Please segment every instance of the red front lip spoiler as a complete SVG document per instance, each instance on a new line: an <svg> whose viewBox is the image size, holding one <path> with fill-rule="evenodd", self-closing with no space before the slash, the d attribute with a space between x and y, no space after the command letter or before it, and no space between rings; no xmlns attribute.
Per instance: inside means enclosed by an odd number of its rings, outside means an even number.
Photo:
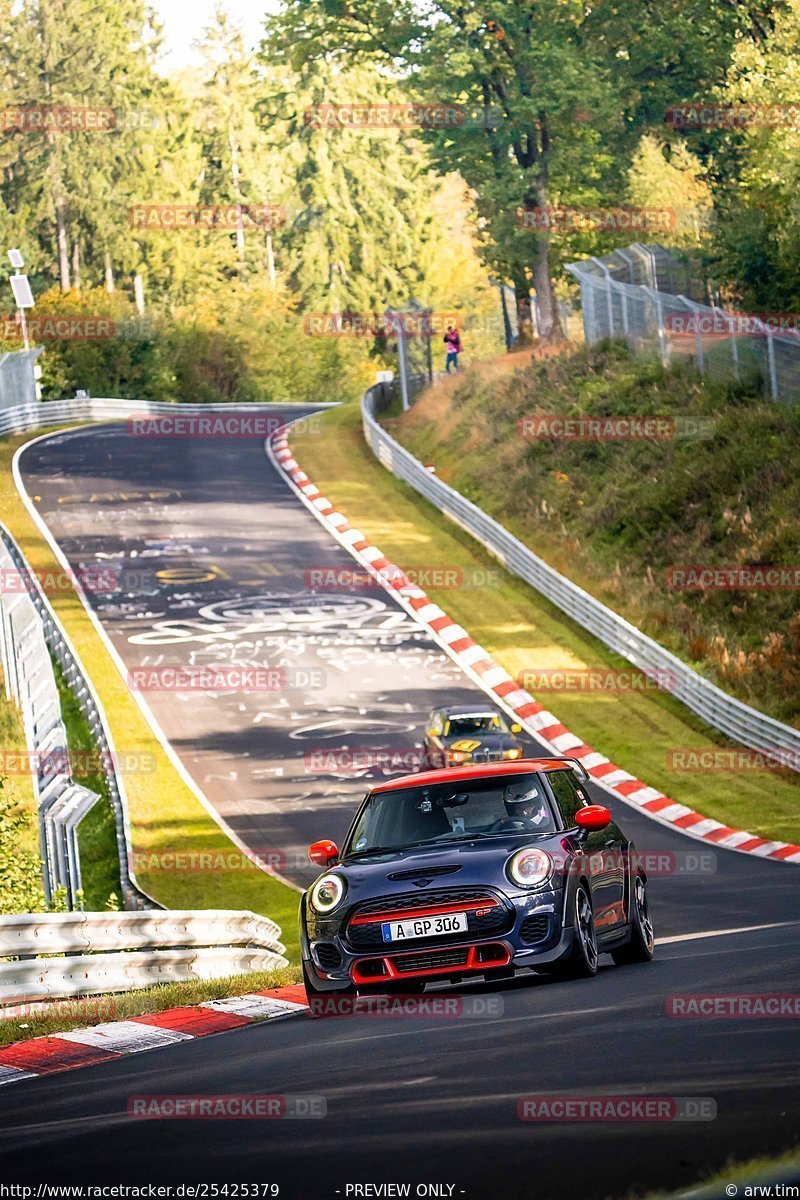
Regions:
<svg viewBox="0 0 800 1200"><path fill-rule="evenodd" d="M456 902L424 907L416 907L400 911L381 913L372 913L355 916L348 924L353 926L405 919L414 919L423 917L468 911L474 911L499 907L499 903L493 896L481 900L464 902L460 903Z"/></svg>
<svg viewBox="0 0 800 1200"><path fill-rule="evenodd" d="M441 953L465 952L466 956L463 962L447 965L436 965L420 970L403 970L396 963L404 958L420 957L425 951L408 952L404 954L378 955L356 961L352 966L351 975L354 984L379 984L413 978L419 978L476 972L508 966L512 957L511 951L503 942L440 948ZM372 973L363 969L374 964L383 968ZM438 953L431 949L430 954Z"/></svg>

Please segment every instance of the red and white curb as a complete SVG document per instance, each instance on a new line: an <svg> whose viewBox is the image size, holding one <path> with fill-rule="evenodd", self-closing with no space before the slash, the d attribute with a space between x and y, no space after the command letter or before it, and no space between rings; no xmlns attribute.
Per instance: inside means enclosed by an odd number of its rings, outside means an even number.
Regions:
<svg viewBox="0 0 800 1200"><path fill-rule="evenodd" d="M63 1032L15 1043L0 1049L0 1087L23 1080L70 1070L247 1026L306 1013L308 1009L304 987L300 984L283 987L135 1017L68 1032Z"/></svg>
<svg viewBox="0 0 800 1200"><path fill-rule="evenodd" d="M800 865L800 846L768 840L705 817L647 785L584 742L524 689L479 645L372 543L320 492L294 458L285 433L278 433L266 446L271 458L284 472L298 497L346 550L391 593L462 669L498 704L517 719L537 741L555 753L579 759L597 785L648 816L691 837L756 857Z"/></svg>

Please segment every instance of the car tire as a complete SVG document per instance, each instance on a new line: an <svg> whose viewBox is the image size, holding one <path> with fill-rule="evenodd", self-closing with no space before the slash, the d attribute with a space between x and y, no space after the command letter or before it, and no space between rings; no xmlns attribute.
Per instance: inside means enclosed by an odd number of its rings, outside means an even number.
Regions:
<svg viewBox="0 0 800 1200"><path fill-rule="evenodd" d="M587 885L582 882L577 886L572 904L573 922L573 946L570 954L563 966L557 967L555 973L561 978L592 978L597 974L599 953L598 949L591 896Z"/></svg>
<svg viewBox="0 0 800 1200"><path fill-rule="evenodd" d="M626 944L611 952L612 960L618 965L650 962L654 955L654 937L653 924L650 916L645 877L638 873L633 883L631 909L631 930L630 939Z"/></svg>

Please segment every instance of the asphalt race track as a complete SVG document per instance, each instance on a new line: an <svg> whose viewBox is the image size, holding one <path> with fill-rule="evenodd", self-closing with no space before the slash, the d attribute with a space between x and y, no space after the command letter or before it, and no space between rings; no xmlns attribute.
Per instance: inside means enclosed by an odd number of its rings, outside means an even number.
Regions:
<svg viewBox="0 0 800 1200"><path fill-rule="evenodd" d="M597 791L645 855L662 854L672 869L652 874L650 889L659 946L651 966L603 967L595 980L556 984L534 976L463 993L503 999L502 1015L441 1018L293 1018L0 1089L0 1181L79 1183L277 1182L288 1200L346 1197L348 1184L446 1184L443 1196L549 1198L626 1196L688 1185L731 1159L785 1151L800 1129L797 1019L676 1019L666 1014L671 994L795 993L800 975L797 868L706 846L667 829ZM95 608L128 667L245 663L324 674L324 686L266 694L148 693L148 702L189 770L225 819L253 848L282 847L295 878L306 878L298 856L310 839L341 835L366 782L351 771L316 774L306 754L322 750L418 748L422 723L435 698L476 699L476 690L383 593L371 589L313 594L305 574L311 567L353 565L274 473L258 441L146 440L129 437L120 426L61 434L28 448L21 460L27 487L76 570L100 563L143 576L138 592L93 594ZM519 1097L553 1094L578 1098L615 1095L712 1098L718 1114L712 1121L522 1123L516 1115ZM127 1117L131 1096L254 1094L321 1095L328 1115L318 1120L143 1121Z"/></svg>
<svg viewBox="0 0 800 1200"><path fill-rule="evenodd" d="M169 684L168 667L261 671L250 691L148 690L154 679L145 679L145 699L193 778L233 830L268 863L302 884L315 876L305 851L316 838L342 836L369 780L413 769L419 758L423 720L441 694L472 703L483 696L419 626L379 586L362 586L348 574L341 590L313 591L314 572L339 568L351 573L356 564L299 504L269 462L260 439L154 439L129 436L122 425L56 435L26 450L22 466L29 494L41 497L40 507L129 671L147 667Z"/></svg>

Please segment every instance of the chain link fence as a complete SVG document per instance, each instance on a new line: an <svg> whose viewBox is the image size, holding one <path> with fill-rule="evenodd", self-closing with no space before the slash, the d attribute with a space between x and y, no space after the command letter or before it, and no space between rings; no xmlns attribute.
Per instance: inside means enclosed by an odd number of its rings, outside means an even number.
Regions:
<svg viewBox="0 0 800 1200"><path fill-rule="evenodd" d="M800 335L798 318L733 313L698 301L680 288L696 295L701 290L688 265L676 259L662 247L637 244L600 259L596 258L570 264L566 268L580 283L586 344L593 345L606 338L623 338L635 353L658 353L665 366L683 360L704 375L719 381L739 381L762 387L773 400L791 404L800 402Z"/></svg>

